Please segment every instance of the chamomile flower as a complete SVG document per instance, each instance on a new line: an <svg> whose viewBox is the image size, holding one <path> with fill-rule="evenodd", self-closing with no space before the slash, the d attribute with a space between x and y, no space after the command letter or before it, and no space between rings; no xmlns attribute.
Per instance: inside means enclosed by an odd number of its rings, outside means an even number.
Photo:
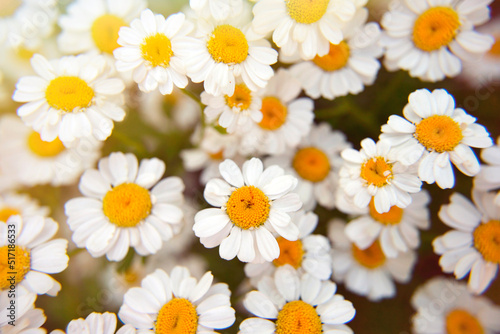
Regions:
<svg viewBox="0 0 500 334"><path fill-rule="evenodd" d="M496 205L500 205L500 192L498 191L500 188L500 137L497 137L496 145L486 148L481 151L481 158L486 164L481 165L480 171L474 178L474 189L481 191L491 191L495 190L497 193L495 200Z"/></svg>
<svg viewBox="0 0 500 334"><path fill-rule="evenodd" d="M105 58L97 55L90 55L68 56L49 61L41 55L37 54L32 57L31 62L33 69L39 76L24 76L18 82L13 97L14 101L27 103L18 108L17 112L23 122L41 134L41 140L52 142L58 137L67 146L79 138L92 137L103 142L111 133L113 128L113 121L121 121L125 116L125 112L122 108L123 100L122 92L125 88L123 80L110 76L111 71Z"/></svg>
<svg viewBox="0 0 500 334"><path fill-rule="evenodd" d="M194 232L204 246L210 248L220 245L219 252L222 259L230 260L237 256L240 261L260 263L265 261L269 262L279 257L280 251L279 245L273 232L290 241L297 241L300 231L291 220L289 213L299 210L302 204L297 194L290 192L295 188L297 181L292 175L285 175L284 170L276 165L264 169L261 160L253 158L244 163L241 171L234 161L227 159L219 165L219 169L223 179L218 178L210 180L205 187L204 194L206 202L218 208L209 208L199 211L195 216Z"/></svg>
<svg viewBox="0 0 500 334"><path fill-rule="evenodd" d="M124 295L124 302L119 311L118 315L122 322L132 325L142 333L169 333L175 330L181 333L208 333L215 329L222 329L231 326L235 320L235 312L230 303L230 291L225 283L212 284L214 278L211 272L206 272L199 281L190 275L189 269L178 266L172 270L170 275L160 269L149 275L142 282L140 287L132 288Z"/></svg>
<svg viewBox="0 0 500 334"><path fill-rule="evenodd" d="M61 284L49 275L59 273L66 269L69 259L66 253L68 241L64 239L52 239L58 230L58 224L53 219L40 216L31 216L23 217L19 215L13 215L4 223L0 223L0 264L4 269L0 274L0 290L10 289L13 283L8 273L15 272L15 287L23 286L31 292L56 296L61 288ZM15 259L14 270L8 259L13 252ZM15 235L15 244L10 243Z"/></svg>
<svg viewBox="0 0 500 334"><path fill-rule="evenodd" d="M259 283L258 290L249 292L243 302L245 308L257 317L245 319L240 325L240 334L261 333L329 333L349 334L353 331L345 324L353 318L356 312L351 302L345 299L342 295L336 294L336 284L330 281L322 281L308 274L299 275L289 264L277 269L273 277L265 277Z"/></svg>
<svg viewBox="0 0 500 334"><path fill-rule="evenodd" d="M212 17L218 21L224 20L231 16L235 16L240 14L243 9L243 0L189 0L189 5L200 17L204 17L208 18Z"/></svg>
<svg viewBox="0 0 500 334"><path fill-rule="evenodd" d="M108 312L102 313L93 312L84 319L82 318L72 320L68 325L65 332L58 330L54 330L49 334L88 334L115 334L117 320L116 315L113 313ZM116 333L117 334L136 334L136 329L130 325L124 325Z"/></svg>
<svg viewBox="0 0 500 334"><path fill-rule="evenodd" d="M406 165L410 165L418 162L418 175L421 180L430 184L436 182L438 186L444 189L453 187L455 181L451 162L463 173L468 176L475 176L480 170L479 163L471 147L480 148L485 148L492 145L492 141L487 131L483 126L475 123L476 119L469 115L461 108L455 108L454 98L445 89L437 89L431 92L426 89L421 89L409 94L409 103L404 107L403 112L405 118L395 115L390 116L387 123L382 126L380 138L389 141L398 152L398 159Z"/></svg>
<svg viewBox="0 0 500 334"><path fill-rule="evenodd" d="M7 290L0 291L0 332L3 334L21 334L25 333L36 334L46 334L46 330L40 327L44 324L46 317L42 309L34 307L34 303L37 297L35 293L30 292L25 288L21 286L15 287L15 299L11 297L12 293ZM8 310L11 305L11 301L15 302L14 314L12 314L12 309Z"/></svg>
<svg viewBox="0 0 500 334"><path fill-rule="evenodd" d="M42 216L46 217L49 212L49 208L45 206L40 206L38 202L30 197L26 194L18 194L14 192L7 192L0 195L0 222L6 222L12 216L17 215L21 215L25 217L32 216Z"/></svg>
<svg viewBox="0 0 500 334"><path fill-rule="evenodd" d="M435 82L448 77L453 77L459 74L462 68L462 61L466 60L477 59L490 49L494 41L491 36L481 34L474 30L475 26L485 23L489 18L489 10L488 6L493 0L480 1L459 1L446 0L435 2L430 2L425 0L407 1L395 0L382 18L381 22L386 34L381 42L386 47L385 64L389 70L403 69L408 71L412 77L417 77L422 80Z"/></svg>
<svg viewBox="0 0 500 334"><path fill-rule="evenodd" d="M180 231L183 214L180 206L183 200L184 185L181 179L177 177L168 177L160 181L165 169L165 163L157 158L143 159L139 165L136 157L130 153L115 152L99 161L98 170L92 169L86 170L81 178L79 187L84 197L73 198L65 204L65 211L68 218L68 224L73 233L72 239L78 247L85 247L93 257L99 257L105 254L109 261L121 261L128 252L129 247L133 247L138 254L143 256L156 253L162 246L162 241L167 241Z"/></svg>

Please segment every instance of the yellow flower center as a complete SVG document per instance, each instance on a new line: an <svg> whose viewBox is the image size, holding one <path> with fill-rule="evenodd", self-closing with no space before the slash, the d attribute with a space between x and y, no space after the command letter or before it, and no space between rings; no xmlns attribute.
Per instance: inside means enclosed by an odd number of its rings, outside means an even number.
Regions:
<svg viewBox="0 0 500 334"><path fill-rule="evenodd" d="M369 160L362 164L361 168L361 172L360 177L366 180L368 184L373 185L377 187L382 187L388 184L389 180L393 179L392 168L392 164L387 162L384 157L377 157Z"/></svg>
<svg viewBox="0 0 500 334"><path fill-rule="evenodd" d="M475 248L482 254L483 258L487 261L496 263L500 264L500 221L492 220L487 223L481 224L475 229L473 233L474 243Z"/></svg>
<svg viewBox="0 0 500 334"><path fill-rule="evenodd" d="M480 323L476 317L472 315L468 312L464 310L459 309L455 309L448 313L446 317L446 334L483 334L484 331Z"/></svg>
<svg viewBox="0 0 500 334"><path fill-rule="evenodd" d="M0 18L3 17L7 17L13 15L17 9L21 6L22 2L21 0L3 0L0 4Z"/></svg>
<svg viewBox="0 0 500 334"><path fill-rule="evenodd" d="M500 57L500 34L493 36L495 40L495 41L491 48L488 52L488 54L496 57Z"/></svg>
<svg viewBox="0 0 500 334"><path fill-rule="evenodd" d="M367 248L363 250L359 249L354 243L352 246L352 254L355 260L361 265L367 268L372 269L382 266L385 262L386 258L382 251L382 250L378 241L375 241L372 245Z"/></svg>
<svg viewBox="0 0 500 334"><path fill-rule="evenodd" d="M32 131L28 138L28 146L31 151L35 154L42 157L53 157L59 155L65 148L62 142L57 138L51 142L43 141L39 133L34 131Z"/></svg>
<svg viewBox="0 0 500 334"><path fill-rule="evenodd" d="M320 20L326 12L330 0L285 0L289 16L294 20L299 23L307 24L311 24Z"/></svg>
<svg viewBox="0 0 500 334"><path fill-rule="evenodd" d="M131 269L133 268L128 268L122 275L123 280L128 284L131 285L136 283L139 281L140 275L137 270Z"/></svg>
<svg viewBox="0 0 500 334"><path fill-rule="evenodd" d="M144 60L148 61L152 67L162 66L161 67L165 68L169 66L170 59L173 55L173 52L170 39L162 33L155 33L157 34L146 37L143 42L140 46L141 53Z"/></svg>
<svg viewBox="0 0 500 334"><path fill-rule="evenodd" d="M148 190L134 183L125 183L115 187L106 193L103 200L103 211L110 221L120 227L134 227L150 214L152 206L151 198Z"/></svg>
<svg viewBox="0 0 500 334"><path fill-rule="evenodd" d="M97 47L102 51L107 53L112 54L114 50L120 46L117 41L119 36L118 33L120 28L127 25L125 21L121 18L117 16L109 14L105 14L97 18L93 23L91 29L91 35L94 42Z"/></svg>
<svg viewBox="0 0 500 334"><path fill-rule="evenodd" d="M297 151L293 159L292 164L293 167L300 177L306 180L313 182L319 182L325 179L330 171L330 163L328 158L326 154L321 150L317 148L313 147L306 147L308 148L303 148Z"/></svg>
<svg viewBox="0 0 500 334"><path fill-rule="evenodd" d="M234 92L232 96L225 96L226 102L227 105L232 108L237 108L241 110L245 110L248 109L252 101L252 94L250 90L246 85L242 84L237 84L235 88Z"/></svg>
<svg viewBox="0 0 500 334"><path fill-rule="evenodd" d="M238 64L242 62L247 58L249 46L245 36L241 30L230 25L225 24L216 27L213 31L207 43L207 48L213 59L217 62L222 62L226 64Z"/></svg>
<svg viewBox="0 0 500 334"><path fill-rule="evenodd" d="M439 153L447 151L451 151L459 144L463 137L462 131L459 124L450 117L443 115L434 115L424 119L418 124L416 126L415 136L418 141L430 151L435 151Z"/></svg>
<svg viewBox="0 0 500 334"><path fill-rule="evenodd" d="M289 302L283 306L283 308L279 311L276 323L276 334L318 334L322 333L322 323L320 318L313 306L301 300L298 300Z"/></svg>
<svg viewBox="0 0 500 334"><path fill-rule="evenodd" d="M6 207L0 210L0 221L5 222L12 216L15 215L19 215L20 213L20 211L14 208L8 207Z"/></svg>
<svg viewBox="0 0 500 334"><path fill-rule="evenodd" d="M85 81L78 77L74 76L62 76L51 80L45 92L45 96L48 104L53 108L67 112L77 111L81 108L85 108L91 105L94 95L94 91Z"/></svg>
<svg viewBox="0 0 500 334"><path fill-rule="evenodd" d="M20 246L14 246L14 248L9 248L9 246L0 247L0 290L9 288L13 282L9 280L13 275L14 279L14 284L17 284L23 280L26 274L30 271L31 267L31 262L30 251Z"/></svg>
<svg viewBox="0 0 500 334"><path fill-rule="evenodd" d="M454 38L460 25L458 14L452 8L446 7L434 7L427 10L416 19L413 29L413 43L420 49L428 52L436 50L444 46L447 46Z"/></svg>
<svg viewBox="0 0 500 334"><path fill-rule="evenodd" d="M335 71L340 69L344 67L347 63L349 59L350 54L350 50L348 44L344 41L342 41L338 44L330 44L329 52L325 56L320 56L316 55L313 59L313 62L319 67L325 71Z"/></svg>
<svg viewBox="0 0 500 334"><path fill-rule="evenodd" d="M278 236L277 241L280 249L280 253L278 258L273 261L273 264L277 267L282 266L288 264L292 266L297 269L301 266L302 261L304 254L303 246L301 240L291 241Z"/></svg>
<svg viewBox="0 0 500 334"><path fill-rule="evenodd" d="M387 225L396 225L401 222L404 210L396 206L392 206L388 212L382 213L378 213L375 207L373 197L369 204L369 212L372 218L382 224Z"/></svg>
<svg viewBox="0 0 500 334"><path fill-rule="evenodd" d="M219 161L223 159L223 150L221 150L215 153L210 153L208 154L211 160L218 161Z"/></svg>
<svg viewBox="0 0 500 334"><path fill-rule="evenodd" d="M243 229L249 229L256 228L265 223L269 215L270 207L270 203L268 197L260 189L253 186L243 186L243 187L236 189L230 196L227 202L227 213L232 222L237 226Z"/></svg>
<svg viewBox="0 0 500 334"><path fill-rule="evenodd" d="M198 315L195 307L189 300L182 298L175 298L166 303L160 310L155 325L155 334L194 334L197 332L198 322Z"/></svg>
<svg viewBox="0 0 500 334"><path fill-rule="evenodd" d="M28 49L21 45L15 49L16 56L21 59L28 61L30 60L35 53L35 51Z"/></svg>
<svg viewBox="0 0 500 334"><path fill-rule="evenodd" d="M282 126L285 123L287 115L287 107L281 103L281 102L278 98L269 96L262 99L262 104L261 111L263 115L263 118L259 124L260 127L266 130L276 130Z"/></svg>

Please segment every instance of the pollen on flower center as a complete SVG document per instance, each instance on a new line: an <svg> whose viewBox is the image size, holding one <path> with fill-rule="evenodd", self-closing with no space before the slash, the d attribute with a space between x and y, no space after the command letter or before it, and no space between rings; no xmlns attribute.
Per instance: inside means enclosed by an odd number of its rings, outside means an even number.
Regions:
<svg viewBox="0 0 500 334"><path fill-rule="evenodd" d="M273 264L277 267L282 266L288 264L292 266L297 269L301 266L304 254L303 246L301 240L291 241L278 236L277 240L280 250L279 256L277 259L273 260Z"/></svg>
<svg viewBox="0 0 500 334"><path fill-rule="evenodd" d="M213 59L217 62L222 62L226 64L238 64L244 61L247 57L249 48L247 40L245 36L241 30L228 24L224 24L216 27L213 31L207 43L207 48Z"/></svg>
<svg viewBox="0 0 500 334"><path fill-rule="evenodd" d="M373 197L369 204L369 212L371 217L375 220L382 224L387 225L396 225L400 223L402 219L404 210L396 206L392 206L388 212L382 213L378 212L375 207Z"/></svg>
<svg viewBox="0 0 500 334"><path fill-rule="evenodd" d="M103 211L110 221L120 227L134 227L150 214L152 206L151 198L148 190L134 183L125 183L115 187L106 193L103 200Z"/></svg>
<svg viewBox="0 0 500 334"><path fill-rule="evenodd" d="M94 42L98 48L102 51L107 53L112 54L114 50L120 46L117 41L119 36L118 33L120 28L127 25L125 21L121 18L117 16L110 14L106 14L97 18L93 23L91 29L91 35Z"/></svg>
<svg viewBox="0 0 500 334"><path fill-rule="evenodd" d="M173 56L173 52L170 39L166 35L162 33L155 33L157 34L146 37L143 42L140 46L141 53L143 59L149 62L152 67L156 67L159 66L164 68L169 67L171 57Z"/></svg>
<svg viewBox="0 0 500 334"><path fill-rule="evenodd" d="M235 88L234 92L232 96L225 96L226 104L231 108L235 108L241 110L239 111L248 109L252 101L252 94L250 90L246 85L242 84L237 84Z"/></svg>
<svg viewBox="0 0 500 334"><path fill-rule="evenodd" d="M463 137L462 131L459 124L450 117L443 115L434 115L424 119L418 124L416 126L415 136L418 141L430 151L435 151L439 153L447 151L451 151L459 144Z"/></svg>
<svg viewBox="0 0 500 334"><path fill-rule="evenodd" d="M436 50L444 46L448 46L454 38L460 25L458 14L450 7L432 7L421 14L415 21L413 29L413 43L420 49L428 52Z"/></svg>
<svg viewBox="0 0 500 334"><path fill-rule="evenodd" d="M470 334L483 334L484 330L481 325L477 318L466 311L461 309L456 309L449 312L446 317L446 334L463 334L465 333Z"/></svg>
<svg viewBox="0 0 500 334"><path fill-rule="evenodd" d="M276 334L318 334L322 333L322 323L320 318L313 306L301 300L297 300L286 303L279 312L276 323Z"/></svg>
<svg viewBox="0 0 500 334"><path fill-rule="evenodd" d="M385 263L386 258L384 254L378 241L375 241L372 245L367 248L363 250L359 249L354 243L352 246L352 254L355 260L361 265L367 268L372 269L379 267Z"/></svg>
<svg viewBox="0 0 500 334"><path fill-rule="evenodd" d="M323 16L326 13L329 2L329 0L285 0L288 13L290 17L294 20L299 23L306 24L310 24L319 21Z"/></svg>
<svg viewBox="0 0 500 334"><path fill-rule="evenodd" d="M377 187L382 187L388 184L388 182L393 178L392 169L392 164L387 162L384 157L377 157L369 160L362 164L360 176L365 180L366 180L369 185L373 185Z"/></svg>
<svg viewBox="0 0 500 334"><path fill-rule="evenodd" d="M11 216L15 215L19 215L20 213L18 209L8 207L4 207L4 208L0 210L0 221L3 222L7 222L7 221Z"/></svg>
<svg viewBox="0 0 500 334"><path fill-rule="evenodd" d="M287 115L287 107L281 103L281 101L275 97L270 96L262 98L262 105L261 110L263 117L259 125L262 128L266 130L277 130L285 123Z"/></svg>
<svg viewBox="0 0 500 334"><path fill-rule="evenodd" d="M478 225L473 233L474 242L474 246L482 255L485 260L491 262L500 264L500 221L493 220L486 223Z"/></svg>
<svg viewBox="0 0 500 334"><path fill-rule="evenodd" d="M344 67L347 63L349 59L350 54L350 50L348 44L344 41L342 41L338 44L330 44L329 52L325 56L320 56L316 55L312 61L319 67L325 71L335 71L340 69Z"/></svg>
<svg viewBox="0 0 500 334"><path fill-rule="evenodd" d="M94 91L85 81L78 77L74 76L62 76L51 80L45 92L45 96L48 104L53 108L67 112L79 111L79 109L88 107L91 105L94 95Z"/></svg>
<svg viewBox="0 0 500 334"><path fill-rule="evenodd" d="M9 1L2 1L0 4L0 18L5 17L12 16L18 8L22 5L22 1L20 0L13 0Z"/></svg>
<svg viewBox="0 0 500 334"><path fill-rule="evenodd" d="M304 179L313 182L319 182L325 179L330 171L330 163L328 158L326 154L321 150L317 148L313 147L306 147L308 148L303 148L297 151L292 161L292 165L296 172Z"/></svg>
<svg viewBox="0 0 500 334"><path fill-rule="evenodd" d="M155 334L170 334L174 333L185 334L194 334L197 332L198 322L198 315L195 306L188 300L184 298L173 298L160 309L155 324Z"/></svg>
<svg viewBox="0 0 500 334"><path fill-rule="evenodd" d="M29 149L35 154L41 157L53 157L58 155L65 150L65 147L61 141L57 138L51 142L43 141L39 133L34 131L28 136L27 142Z"/></svg>
<svg viewBox="0 0 500 334"><path fill-rule="evenodd" d="M249 229L256 228L265 223L269 215L270 207L270 203L268 197L260 189L253 186L244 186L235 190L230 196L227 202L227 208L226 206L227 213L231 221L237 226L243 229Z"/></svg>
<svg viewBox="0 0 500 334"><path fill-rule="evenodd" d="M12 276L14 276L15 284L17 284L23 280L26 274L30 271L31 265L31 258L30 251L20 246L14 246L14 248L9 248L9 246L2 246L0 249L0 290L10 287L11 283L8 279ZM15 262L9 262L9 260L15 260Z"/></svg>

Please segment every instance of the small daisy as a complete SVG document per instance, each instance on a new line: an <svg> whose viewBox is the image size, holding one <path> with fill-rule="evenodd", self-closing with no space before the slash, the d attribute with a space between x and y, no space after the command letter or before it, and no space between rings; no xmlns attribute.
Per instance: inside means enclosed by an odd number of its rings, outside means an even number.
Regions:
<svg viewBox="0 0 500 334"><path fill-rule="evenodd" d="M18 215L22 215L23 217L34 216L41 216L46 217L49 212L49 208L45 206L40 206L38 202L30 197L26 194L19 194L11 192L0 194L0 222L6 222L11 216Z"/></svg>
<svg viewBox="0 0 500 334"><path fill-rule="evenodd" d="M40 327L45 323L46 317L42 309L34 307L34 303L38 295L28 291L25 287L19 286L15 288L15 298L12 298L12 293L7 290L0 291L0 332L3 334L22 334L26 333L33 334L46 334L46 330ZM12 306L11 301L15 301L15 314L12 315L11 310L7 309Z"/></svg>
<svg viewBox="0 0 500 334"><path fill-rule="evenodd" d="M31 292L56 296L61 288L61 284L49 275L59 273L66 269L69 259L66 253L68 241L64 239L52 239L60 226L53 220L42 216L33 216L23 217L19 215L14 215L9 218L6 223L0 223L0 265L3 269L0 273L0 290L12 288L12 282L9 275L10 271L16 272L15 277L15 287L23 286ZM15 258L14 271L8 260L12 254ZM11 248L13 236L15 236L15 248Z"/></svg>
<svg viewBox="0 0 500 334"><path fill-rule="evenodd" d="M410 280L413 267L416 261L416 255L414 251L410 250L405 253L400 253L398 257L394 258L386 258L378 241L377 240L371 245L363 250L351 243L345 234L345 223L335 219L328 224L328 236L332 242L333 272L332 279L337 282L343 282L348 290L365 297L372 301L378 301L384 298L393 298L396 294L396 287L394 281L401 283L406 283Z"/></svg>
<svg viewBox="0 0 500 334"><path fill-rule="evenodd" d="M179 177L168 177L160 181L165 169L165 163L157 158L143 159L139 164L136 157L130 153L115 152L99 161L98 170L92 169L85 171L81 178L79 186L80 190L85 197L72 198L65 205L65 211L68 218L68 224L73 233L72 239L78 247L85 247L93 257L99 257L105 254L109 261L121 261L128 252L129 247L134 247L136 252L143 256L156 253L162 246L162 241L167 241L180 231L183 213L180 207L183 201L184 184Z"/></svg>
<svg viewBox="0 0 500 334"><path fill-rule="evenodd" d="M500 245L497 241L500 237L500 207L495 205L494 201L495 195L491 193L476 193L474 199L475 205L462 195L458 193L453 193L450 198L450 204L441 206L439 217L445 224L454 229L433 240L434 252L441 256L439 262L444 273L454 273L457 279L461 279L469 273L468 289L477 295L484 292L495 277L500 263Z"/></svg>
<svg viewBox="0 0 500 334"><path fill-rule="evenodd" d="M116 315L114 313L106 312L102 314L101 313L93 312L86 317L85 319L81 318L73 320L67 326L66 332L59 330L55 330L49 333L51 334L115 334L117 321ZM136 329L130 325L124 325L116 333L117 334L136 334Z"/></svg>
<svg viewBox="0 0 500 334"><path fill-rule="evenodd" d="M228 159L221 163L219 167L223 179L213 179L208 182L204 191L205 201L218 208L210 208L199 211L195 216L194 232L204 246L210 248L220 245L219 252L222 259L230 260L237 256L240 261L260 263L266 261L271 262L281 254L278 242L273 234L275 232L286 240L293 241L297 240L300 232L296 225L292 223L289 213L299 210L302 204L297 194L290 192L295 188L297 181L292 175L285 175L284 170L276 165L264 169L261 161L256 157L244 163L241 171L234 161Z"/></svg>
<svg viewBox="0 0 500 334"><path fill-rule="evenodd" d="M475 176L480 170L479 163L471 147L480 148L485 148L492 145L492 141L485 127L476 123L476 118L469 115L461 108L455 108L455 100L445 89L437 89L431 92L426 89L421 89L409 94L409 103L404 107L403 112L405 118L395 115L390 116L387 123L382 126L380 139L388 140L398 152L398 159L406 165L410 165L418 162L418 175L421 180L430 184L436 182L439 187L444 189L453 187L455 180L450 161L463 173L468 176Z"/></svg>
<svg viewBox="0 0 500 334"><path fill-rule="evenodd" d="M174 87L185 88L188 84L183 61L179 55L184 47L185 37L193 28L192 24L185 20L185 15L181 12L173 14L166 18L160 14L155 14L149 9L145 9L139 18L133 20L129 27L122 27L119 32L118 44L123 46L114 50L117 71L124 72L133 70L133 80L138 83L140 91L151 92L158 88L162 95L170 94Z"/></svg>
<svg viewBox="0 0 500 334"><path fill-rule="evenodd" d="M189 0L189 4L192 9L201 17L209 18L212 17L217 21L221 21L226 19L231 16L236 16L240 14L243 9L243 0Z"/></svg>
<svg viewBox="0 0 500 334"><path fill-rule="evenodd" d="M336 284L330 281L322 281L308 274L299 275L291 266L287 265L277 269L273 277L266 277L259 282L258 291L252 291L247 294L243 302L245 308L256 316L245 320L240 324L240 334L261 333L328 333L349 334L353 331L345 324L353 318L356 312L351 302L345 299L342 295L336 294Z"/></svg>
<svg viewBox="0 0 500 334"><path fill-rule="evenodd" d="M235 320L235 312L230 303L230 291L225 283L212 284L214 276L207 271L199 281L190 276L189 270L184 267L176 266L169 275L160 269L149 275L142 282L140 287L132 288L124 295L124 302L119 311L118 316L123 323L132 325L142 333L170 333L174 331L181 333L213 333L212 329L222 329L231 326Z"/></svg>
<svg viewBox="0 0 500 334"><path fill-rule="evenodd" d="M497 139L496 145L486 148L481 151L481 158L486 164L481 165L479 173L475 176L474 181L474 189L481 191L490 191L495 190L497 193L495 200L496 205L500 205L500 192L498 191L500 188L500 136Z"/></svg>
<svg viewBox="0 0 500 334"><path fill-rule="evenodd" d="M412 77L417 77L425 81L437 81L442 80L446 77L453 77L460 74L463 60L479 59L484 53L490 49L494 41L492 37L475 31L474 26L484 23L489 19L489 10L488 6L493 0L482 1L478 3L474 1L462 1L444 0L435 2L423 0L407 1L395 0L391 5L388 12L383 15L381 22L386 34L382 40L382 45L386 47L385 64L389 70L403 69L408 71Z"/></svg>
<svg viewBox="0 0 500 334"><path fill-rule="evenodd" d="M79 138L91 136L98 140L103 141L111 134L113 127L113 121L121 121L125 116L125 112L122 108L123 100L122 92L125 88L123 80L110 76L111 71L105 58L97 55L66 56L49 62L46 58L41 55L37 54L32 57L31 62L33 69L39 76L23 76L18 82L13 97L14 101L27 103L18 108L17 112L23 122L41 134L42 140L52 142L58 137L67 146Z"/></svg>

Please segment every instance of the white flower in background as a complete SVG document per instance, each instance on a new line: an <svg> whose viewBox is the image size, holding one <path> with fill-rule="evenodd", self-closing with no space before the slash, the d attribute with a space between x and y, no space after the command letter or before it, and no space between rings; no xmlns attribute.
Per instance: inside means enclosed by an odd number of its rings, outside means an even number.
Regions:
<svg viewBox="0 0 500 334"><path fill-rule="evenodd" d="M72 320L68 325L65 332L60 330L55 330L49 333L51 334L99 334L115 334L117 321L115 313L106 312L104 313L91 312L85 319L81 318ZM130 325L124 325L116 333L117 334L136 334L136 329Z"/></svg>
<svg viewBox="0 0 500 334"><path fill-rule="evenodd" d="M498 191L500 188L500 136L497 139L496 145L486 148L482 150L480 155L482 159L486 164L482 164L478 174L474 178L474 189L480 191L491 191L495 190L497 194L495 199L495 203L500 206L500 192Z"/></svg>
<svg viewBox="0 0 500 334"><path fill-rule="evenodd" d="M236 16L240 14L243 9L243 0L189 0L189 4L192 10L193 10L201 17L209 18L212 17L218 21L224 20L231 16Z"/></svg>
<svg viewBox="0 0 500 334"><path fill-rule="evenodd" d="M42 216L46 217L49 213L49 208L45 206L40 206L38 202L26 194L20 194L13 192L7 192L0 195L0 222L5 222L12 216L16 215L20 215L24 217L33 216Z"/></svg>
<svg viewBox="0 0 500 334"><path fill-rule="evenodd" d="M35 293L30 292L25 288L21 286L17 286L15 292L15 299L8 295L13 293L8 291L10 289L0 291L0 332L3 334L46 334L46 330L40 327L45 323L46 317L42 309L38 308L34 308L34 304L37 297ZM12 306L11 300L15 300L15 314L12 315L11 310L7 309ZM15 326L9 324L12 320Z"/></svg>

